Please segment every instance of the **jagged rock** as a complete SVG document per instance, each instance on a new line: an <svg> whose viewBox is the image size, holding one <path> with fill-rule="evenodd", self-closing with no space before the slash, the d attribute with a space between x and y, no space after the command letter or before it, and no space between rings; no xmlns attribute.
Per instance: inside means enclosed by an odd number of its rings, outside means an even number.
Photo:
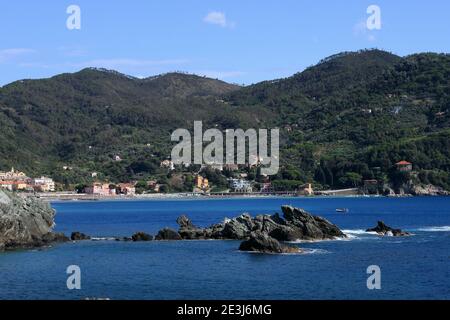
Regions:
<svg viewBox="0 0 450 320"><path fill-rule="evenodd" d="M449 192L440 187L435 186L430 184L431 185L414 185L411 189L411 193L412 195L421 196L448 196Z"/></svg>
<svg viewBox="0 0 450 320"><path fill-rule="evenodd" d="M73 241L77 241L90 240L91 238L91 237L86 235L86 234L79 232L72 232L70 239Z"/></svg>
<svg viewBox="0 0 450 320"><path fill-rule="evenodd" d="M256 231L251 233L249 239L244 241L240 245L239 250L244 251L256 252L265 253L299 253L303 251L300 248L281 244L279 241L271 237L267 234L260 231Z"/></svg>
<svg viewBox="0 0 450 320"><path fill-rule="evenodd" d="M180 228L194 228L195 226L193 225L191 221L187 216L183 215L179 217L178 217L176 221Z"/></svg>
<svg viewBox="0 0 450 320"><path fill-rule="evenodd" d="M302 233L302 237L300 239L310 240L323 239L333 239L337 237L346 237L344 233L336 226L332 224L324 218L318 216L314 216L306 212L305 210L292 207L293 206L282 206L282 210L284 215L285 220L287 221L287 225L297 227L300 232Z"/></svg>
<svg viewBox="0 0 450 320"><path fill-rule="evenodd" d="M333 239L337 237L347 237L337 227L321 217L314 216L301 209L294 208L289 206L282 206L284 219L277 214L271 215L259 215L253 218L247 213L233 219L225 219L222 223L213 225L207 228L201 228L197 227L185 216L178 217L177 221L180 226L179 233L183 239L225 239L244 240L249 238L252 232L260 231L279 241L312 240L316 240Z"/></svg>
<svg viewBox="0 0 450 320"><path fill-rule="evenodd" d="M375 232L379 234L379 235L390 236L407 236L411 234L400 229L394 229L388 226L382 221L378 221L378 223L376 227L369 229L365 230L368 232Z"/></svg>
<svg viewBox="0 0 450 320"><path fill-rule="evenodd" d="M191 240L200 239L206 239L206 236L207 232L205 229L199 228L192 224L191 220L187 217L183 215L178 218L177 217L177 222L180 227L178 232L183 239Z"/></svg>
<svg viewBox="0 0 450 320"><path fill-rule="evenodd" d="M67 236L62 233L49 233L45 235L44 235L42 239L44 242L45 243L61 243L70 241L70 240Z"/></svg>
<svg viewBox="0 0 450 320"><path fill-rule="evenodd" d="M155 240L182 240L182 238L178 232L172 229L168 228L163 228L165 229L160 230L156 236L155 235Z"/></svg>
<svg viewBox="0 0 450 320"><path fill-rule="evenodd" d="M0 250L10 250L22 248L32 248L47 245L53 242L60 242L69 240L64 235L53 233L55 211L49 205L34 197L28 196L23 196L7 191L0 190Z"/></svg>
<svg viewBox="0 0 450 320"><path fill-rule="evenodd" d="M136 242L141 241L152 241L154 237L144 232L138 232L131 236L132 240L132 241Z"/></svg>

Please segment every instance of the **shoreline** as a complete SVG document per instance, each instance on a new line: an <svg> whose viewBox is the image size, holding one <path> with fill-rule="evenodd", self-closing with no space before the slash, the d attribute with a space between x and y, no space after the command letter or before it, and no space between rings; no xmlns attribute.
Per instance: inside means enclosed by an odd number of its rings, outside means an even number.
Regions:
<svg viewBox="0 0 450 320"><path fill-rule="evenodd" d="M47 202L103 202L126 201L166 201L189 200L193 201L198 200L238 200L247 199L251 200L262 199L309 199L354 198L409 198L432 197L448 197L448 195L398 195L394 196L374 195L324 195L310 196L278 195L267 195L259 194L237 195L222 195L218 196L210 195L174 194L139 195L135 196L127 196L95 197L83 195L66 195L44 195L46 196L37 195L42 201Z"/></svg>

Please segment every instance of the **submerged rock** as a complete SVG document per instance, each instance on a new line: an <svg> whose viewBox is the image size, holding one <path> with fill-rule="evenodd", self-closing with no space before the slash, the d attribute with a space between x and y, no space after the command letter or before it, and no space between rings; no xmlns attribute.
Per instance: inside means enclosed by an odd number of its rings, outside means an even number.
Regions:
<svg viewBox="0 0 450 320"><path fill-rule="evenodd" d="M153 240L153 236L144 232L137 232L131 237L132 241L136 242L141 241L151 241Z"/></svg>
<svg viewBox="0 0 450 320"><path fill-rule="evenodd" d="M407 236L411 234L409 233L400 229L394 229L388 226L382 221L378 221L378 223L376 227L369 229L365 230L368 232L375 232L380 235L389 236L396 236L394 237L401 236Z"/></svg>
<svg viewBox="0 0 450 320"><path fill-rule="evenodd" d="M91 237L86 235L86 234L79 232L72 232L71 237L70 237L72 241L77 241L90 240L91 238Z"/></svg>
<svg viewBox="0 0 450 320"><path fill-rule="evenodd" d="M24 248L31 248L43 246L56 242L64 242L70 240L62 234L57 234L53 233L55 212L48 203L45 203L37 198L30 196L23 196L7 191L0 190L0 250L10 250Z"/></svg>
<svg viewBox="0 0 450 320"><path fill-rule="evenodd" d="M300 253L303 251L297 247L289 246L282 244L277 240L271 237L267 234L260 231L256 231L251 233L249 239L242 242L238 250L251 252L270 253Z"/></svg>
<svg viewBox="0 0 450 320"><path fill-rule="evenodd" d="M163 228L165 229L160 230L156 236L155 235L155 240L182 240L182 238L178 232L172 229L168 228Z"/></svg>

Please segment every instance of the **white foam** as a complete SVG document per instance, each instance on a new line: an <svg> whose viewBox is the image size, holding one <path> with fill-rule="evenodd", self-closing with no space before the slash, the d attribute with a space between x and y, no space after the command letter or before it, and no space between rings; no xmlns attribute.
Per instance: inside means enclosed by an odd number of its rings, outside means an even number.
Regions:
<svg viewBox="0 0 450 320"><path fill-rule="evenodd" d="M303 247L302 251L303 249L303 254L326 254L330 253L329 251L322 249L304 249Z"/></svg>
<svg viewBox="0 0 450 320"><path fill-rule="evenodd" d="M113 237L92 237L91 240L94 241L114 241L117 239Z"/></svg>
<svg viewBox="0 0 450 320"><path fill-rule="evenodd" d="M417 231L432 232L450 232L450 226L432 226L430 227L426 227L417 229Z"/></svg>
<svg viewBox="0 0 450 320"><path fill-rule="evenodd" d="M352 230L342 230L342 232L348 236L351 235L357 235L366 234L367 232L365 230L361 229L356 229Z"/></svg>

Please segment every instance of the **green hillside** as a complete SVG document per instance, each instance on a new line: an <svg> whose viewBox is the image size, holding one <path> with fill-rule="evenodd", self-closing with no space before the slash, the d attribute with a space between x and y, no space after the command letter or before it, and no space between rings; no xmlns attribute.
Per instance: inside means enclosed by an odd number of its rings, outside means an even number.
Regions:
<svg viewBox="0 0 450 320"><path fill-rule="evenodd" d="M173 73L145 79L134 78L109 70L85 69L75 74L63 74L49 79L17 81L0 89L0 170L13 166L33 174L50 174L63 184L89 181L91 171L99 172L103 178L115 182L154 177L161 179L167 173L159 168L159 162L171 154L170 132L178 127L191 128L194 120L203 120L205 127L230 128L265 128L280 127L282 135L281 171L273 179L281 189L294 188L301 183L315 180L318 187L345 187L363 184L361 180L370 179L395 183L404 178L397 176L393 166L399 160L413 161L417 182L432 183L450 189L450 55L427 53L401 57L378 49L336 54L289 78L263 82L251 86L241 87L220 81L183 73ZM61 169L65 165L73 168L69 173ZM113 159L118 154L123 160L118 162Z"/></svg>

